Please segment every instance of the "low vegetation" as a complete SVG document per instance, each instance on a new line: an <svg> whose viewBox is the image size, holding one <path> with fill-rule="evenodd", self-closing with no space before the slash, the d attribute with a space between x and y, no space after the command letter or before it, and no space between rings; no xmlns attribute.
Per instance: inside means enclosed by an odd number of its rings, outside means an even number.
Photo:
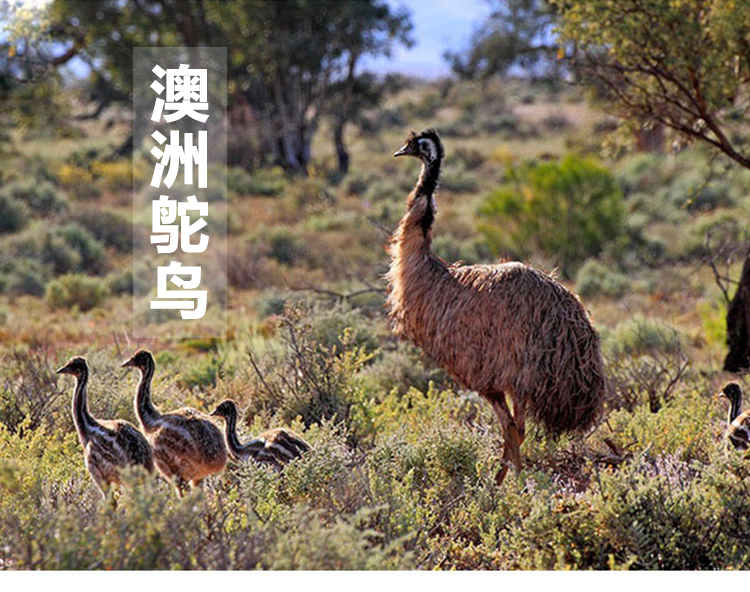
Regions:
<svg viewBox="0 0 750 592"><path fill-rule="evenodd" d="M726 407L712 398L727 379L718 370L725 352L723 322L726 301L710 267L705 232L735 220L739 229L747 225L746 175L694 145L675 155L600 151L611 128L607 115L585 105L576 91L506 82L501 92L491 81L486 84L414 85L363 116L375 132L352 133L352 169L342 178L326 143L315 144L315 165L304 178L275 169L229 168L227 193L230 205L229 310L227 339L135 340L128 336L132 311L131 240L128 160L102 157L117 146L123 124L83 123L75 147L38 155L39 141L15 134L13 155L0 163L0 283L0 567L14 569L533 569L718 569L750 567L749 463L723 444ZM494 479L502 446L492 411L476 394L463 391L412 347L394 340L384 314L385 242L401 215L414 168L390 158L408 129L430 125L444 133L447 155L434 250L446 259L489 264L501 257L520 257L552 272L581 295L601 335L610 390L604 418L591 434L552 441L534 424L527 427L524 470L496 486ZM282 425L299 432L314 448L279 474L263 466L230 464L224 474L181 500L159 479L130 474L116 505L101 499L86 472L69 411L73 381L52 371L72 355L86 355L91 367L90 406L95 416L133 420L134 378L117 367L140 346L153 350L158 364L153 397L163 409L189 405L207 412L226 397L239 402L242 438ZM713 251L714 259L734 278L742 261L727 251Z"/></svg>

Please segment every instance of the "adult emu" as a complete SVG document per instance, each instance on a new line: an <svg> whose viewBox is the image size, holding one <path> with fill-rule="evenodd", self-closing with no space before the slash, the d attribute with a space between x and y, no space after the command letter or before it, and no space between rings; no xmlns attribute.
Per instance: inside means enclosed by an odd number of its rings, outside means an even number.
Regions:
<svg viewBox="0 0 750 592"><path fill-rule="evenodd" d="M567 432L581 432L592 426L600 412L605 393L605 380L598 336L578 298L547 274L518 262L468 266L447 263L431 251L432 227L436 212L435 196L444 152L440 138L433 128L417 134L412 132L395 156L409 155L422 160L422 172L407 200L407 211L393 235L388 248L390 257L388 308L396 334L415 343L465 387L476 391L490 403L502 426L504 441L503 465L497 475L498 483L502 482L511 463L519 471L522 465L520 448L525 436L525 421L527 414L554 436Z"/></svg>

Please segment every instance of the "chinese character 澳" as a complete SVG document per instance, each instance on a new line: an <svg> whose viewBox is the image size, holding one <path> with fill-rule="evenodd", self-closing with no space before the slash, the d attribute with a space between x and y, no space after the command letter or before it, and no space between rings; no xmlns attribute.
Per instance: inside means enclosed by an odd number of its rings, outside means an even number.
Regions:
<svg viewBox="0 0 750 592"><path fill-rule="evenodd" d="M203 123L208 119L209 114L197 112L208 110L207 93L207 69L190 69L187 64L180 64L179 68L165 70L157 65L151 70L162 80L166 73L166 100L157 96L151 119L159 122L163 113L164 120L169 123L179 120L186 116ZM162 95L165 89L164 85L156 80L150 86L158 95Z"/></svg>

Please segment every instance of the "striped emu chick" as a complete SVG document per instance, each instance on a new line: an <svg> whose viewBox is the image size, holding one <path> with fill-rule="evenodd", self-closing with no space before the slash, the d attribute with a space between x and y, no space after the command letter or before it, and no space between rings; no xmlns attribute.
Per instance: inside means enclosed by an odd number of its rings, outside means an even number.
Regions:
<svg viewBox="0 0 750 592"><path fill-rule="evenodd" d="M240 443L236 432L238 412L235 402L231 400L224 400L210 415L224 418L226 442L231 455L237 460L244 462L251 459L257 462L271 465L278 470L282 469L285 464L310 450L309 444L298 435L291 431L283 428L272 429L262 433L244 444Z"/></svg>
<svg viewBox="0 0 750 592"><path fill-rule="evenodd" d="M730 406L727 423L727 438L733 447L738 450L748 450L750 447L750 409L741 413L742 399L742 391L740 385L733 382L727 384L718 396L726 398L730 401Z"/></svg>
<svg viewBox="0 0 750 592"><path fill-rule="evenodd" d="M520 448L525 436L525 418L530 416L554 436L566 432L581 432L591 427L599 414L605 394L605 380L598 336L578 298L548 274L518 262L468 266L447 263L431 251L432 229L437 210L435 199L444 152L442 142L434 129L408 136L405 144L394 156L408 155L419 159L422 164L421 174L406 203L407 210L389 244L391 263L387 278L389 283L388 306L395 333L417 345L465 387L476 391L490 403L503 429L504 442L503 465L497 475L497 481L502 482L509 465L522 468Z"/></svg>
<svg viewBox="0 0 750 592"><path fill-rule="evenodd" d="M222 471L227 461L227 450L220 430L209 417L191 408L183 408L163 414L151 403L151 386L155 369L155 363L151 352L140 350L122 366L136 368L142 373L135 398L135 409L142 428L153 448L156 467L169 482L174 481L179 495L183 493L188 483L194 487L201 485L205 477Z"/></svg>
<svg viewBox="0 0 750 592"><path fill-rule="evenodd" d="M85 465L103 496L111 485L120 483L120 470L129 467L141 467L152 474L154 467L153 452L147 440L135 426L125 420L97 420L89 412L87 398L87 385L89 373L87 361L82 357L74 357L65 365L57 370L57 374L68 374L76 377L76 385L72 402L72 414L77 433L83 448Z"/></svg>

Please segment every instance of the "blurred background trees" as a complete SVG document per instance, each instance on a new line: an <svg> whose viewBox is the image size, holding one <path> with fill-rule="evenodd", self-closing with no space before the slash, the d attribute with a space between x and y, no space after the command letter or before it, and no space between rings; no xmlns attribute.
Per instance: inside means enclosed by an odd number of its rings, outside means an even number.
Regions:
<svg viewBox="0 0 750 592"><path fill-rule="evenodd" d="M327 114L334 122L334 138L341 171L346 172L349 160L343 130L361 108L377 100L379 93L371 77L357 70L362 57L389 53L395 44L410 44L411 23L407 13L380 1L334 2L235 0L224 2L205 0L143 0L139 2L56 0L44 21L35 23L37 47L56 48L59 55L47 59L47 66L61 65L76 55L91 69L89 90L93 108L90 116L97 117L109 106L129 102L132 79L132 48L140 46L228 46L229 111L237 111L232 121L249 124L256 139L229 145L229 163L249 166L278 165L290 171L305 172L310 161L312 140L319 127L321 117ZM14 23L18 33L31 21L17 18ZM132 137L125 142L120 153L132 148ZM24 59L40 51L26 47ZM336 103L335 113L325 106Z"/></svg>
<svg viewBox="0 0 750 592"><path fill-rule="evenodd" d="M562 39L573 45L570 54L573 66L582 74L584 81L594 85L623 118L642 127L661 125L674 131L680 140L705 142L744 168L750 168L750 156L747 131L748 111L747 90L750 79L750 3L714 0L692 0L628 2L553 0L560 14L558 31ZM727 318L727 338L729 349L724 366L727 371L736 372L750 368L750 272L742 272ZM750 252L744 268L750 271Z"/></svg>
<svg viewBox="0 0 750 592"><path fill-rule="evenodd" d="M381 197L389 193L387 180L352 175L351 143L355 127L376 133L389 127L410 128L413 121L439 121L444 135L465 138L510 134L531 140L541 124L548 138L565 131L570 122L555 113L535 125L521 121L508 105L511 93L491 83L545 79L558 91L571 81L583 83L598 107L612 116L601 127L630 134L630 147L654 152L679 151L694 142L709 147L727 161L750 171L747 88L750 71L750 4L728 0L623 1L591 0L491 0L489 13L465 48L443 52L452 74L418 97L410 97L401 113L386 105L395 92L418 86L415 80L368 72L368 60L414 43L413 19L408 10L385 0L346 2L295 0L274 3L260 0L101 0L55 0L43 10L34 11L25 4L3 4L1 17L8 27L0 43L0 147L15 129L26 137L77 137L79 122L112 118L127 121L132 81L133 46L214 45L229 47L229 163L254 177L233 170L234 192L249 188L266 196L281 192L287 174L305 176L310 170L315 139L325 134L337 172L328 178L362 192L366 204L374 203L371 219L387 231L399 211ZM661 248L644 236L638 224L623 224L622 207L636 209L614 188L601 203L608 213L600 220L591 196L588 176L598 177L591 154L623 154L615 134L605 140L570 141L566 149L585 153L586 158L509 165L503 155L497 157L508 175L488 188L473 224L482 244L460 249L451 235L439 241L449 251L474 261L484 254L546 257L572 278L589 259L623 252L625 242L647 259ZM129 173L116 159L132 151L132 139L125 136L112 154L101 155L95 171L82 156L41 177L57 189L95 197L100 191L92 182L104 171L126 181ZM750 273L734 271L726 324L729 349L724 368L733 371L750 368ZM735 200L711 167L704 184L695 170L669 188L670 198L692 212ZM444 189L476 192L484 187L479 172L487 155L464 150L445 173ZM25 229L35 214L18 187L1 195L7 234ZM314 180L295 199L301 203L331 202L330 192ZM536 181L554 169L562 184L542 189ZM70 81L67 70L74 61L87 78L84 82ZM576 223L555 227L562 207ZM456 85L477 83L481 91L455 91ZM454 121L440 119L453 107L461 111ZM566 245L574 234L583 242L573 248ZM80 100L76 104L65 97L73 92Z"/></svg>

